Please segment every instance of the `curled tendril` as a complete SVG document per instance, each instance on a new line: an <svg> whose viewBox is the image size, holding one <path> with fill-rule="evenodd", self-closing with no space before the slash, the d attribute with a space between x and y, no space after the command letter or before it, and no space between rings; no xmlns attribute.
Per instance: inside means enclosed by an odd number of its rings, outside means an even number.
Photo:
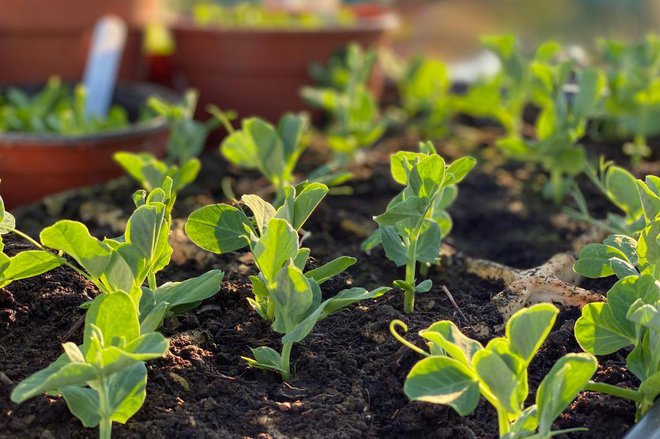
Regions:
<svg viewBox="0 0 660 439"><path fill-rule="evenodd" d="M431 355L427 352L408 341L401 335L397 331L397 327L401 328L405 334L408 330L408 328L406 324L400 320L397 319L390 322L389 329L393 337L403 345L407 347L421 355L429 357Z"/></svg>

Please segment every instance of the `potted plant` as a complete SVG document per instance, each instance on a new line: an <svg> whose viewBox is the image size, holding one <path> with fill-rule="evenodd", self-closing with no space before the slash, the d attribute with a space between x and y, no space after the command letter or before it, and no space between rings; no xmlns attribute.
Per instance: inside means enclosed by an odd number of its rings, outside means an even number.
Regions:
<svg viewBox="0 0 660 439"><path fill-rule="evenodd" d="M106 120L86 120L83 114L84 102L84 91L80 86L71 92L56 79L51 79L46 86L0 89L0 178L4 200L9 207L37 200L47 195L71 188L100 183L121 175L122 171L111 159L116 151L139 151L150 152L157 156L164 156L169 125L164 117L145 117L140 115L148 98L154 96L174 103L178 98L171 92L158 86L136 83L121 84L115 89L112 108Z"/></svg>
<svg viewBox="0 0 660 439"><path fill-rule="evenodd" d="M101 16L110 14L119 16L127 23L129 30L120 75L124 79L138 79L144 70L140 64L141 38L141 28L157 16L161 0L111 0L99 1L77 0L3 0L0 4L0 63L3 67L0 73L0 83L35 83L45 81L51 74L56 74L64 80L76 81L81 78L94 24Z"/></svg>
<svg viewBox="0 0 660 439"><path fill-rule="evenodd" d="M271 12L260 8L254 11L262 19L254 20L250 14L242 14L239 10L214 12L209 5L175 21L172 26L177 48L173 58L173 68L183 79L187 86L200 90L201 108L211 102L235 110L242 116L259 115L275 122L285 111L299 111L307 108L299 94L300 88L313 82L308 71L311 63L324 61L351 42L356 42L365 47L378 47L387 43L387 32L397 24L396 16L388 9L378 5L365 4L343 8L338 19L328 25L310 13L289 15L280 11Z"/></svg>

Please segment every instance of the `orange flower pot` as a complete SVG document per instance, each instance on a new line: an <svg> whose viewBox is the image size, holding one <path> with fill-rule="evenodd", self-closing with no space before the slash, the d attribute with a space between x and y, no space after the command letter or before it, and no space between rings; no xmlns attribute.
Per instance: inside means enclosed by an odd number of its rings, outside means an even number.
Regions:
<svg viewBox="0 0 660 439"><path fill-rule="evenodd" d="M146 75L146 67L142 64L141 49L141 30L145 24L157 18L159 13L160 0L0 0L0 83L9 84L23 84L43 82L52 75L58 75L65 81L81 81L94 24L103 15L112 14L121 17L128 25L129 31L120 69L120 78L125 79L138 79Z"/></svg>
<svg viewBox="0 0 660 439"><path fill-rule="evenodd" d="M64 136L23 133L8 133L0 134L0 192L8 208L39 200L45 196L65 190L104 182L123 175L123 171L111 158L116 151L150 152L161 158L165 155L169 129L166 119L159 117L145 122L140 122L124 129L83 136ZM114 97L114 103L126 108L131 118L136 118L140 109L149 96L157 96L172 102L178 101L178 96L167 90L153 85L137 84L119 84Z"/></svg>
<svg viewBox="0 0 660 439"><path fill-rule="evenodd" d="M222 108L235 110L242 116L259 115L275 122L285 111L299 111L309 109L298 94L302 86L314 84L308 72L312 62L324 62L334 53L352 42L356 42L366 48L380 47L388 43L387 34L397 23L396 17L388 8L372 5L354 7L359 19L355 25L348 27L323 28L316 30L281 30L198 27L189 22L180 21L172 26L177 48L173 58L173 68L186 87L194 87L200 91L200 111L209 103L216 104ZM377 94L383 89L382 75L374 75L371 86Z"/></svg>

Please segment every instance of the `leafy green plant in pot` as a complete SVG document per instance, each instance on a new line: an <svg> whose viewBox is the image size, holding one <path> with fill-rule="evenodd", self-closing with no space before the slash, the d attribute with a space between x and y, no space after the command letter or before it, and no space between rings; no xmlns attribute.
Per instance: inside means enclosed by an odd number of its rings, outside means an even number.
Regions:
<svg viewBox="0 0 660 439"><path fill-rule="evenodd" d="M121 170L111 159L116 151L149 152L160 158L165 154L168 129L167 119L160 117L140 118L145 102L151 97L157 97L168 102L177 102L179 98L167 90L156 86L144 84L120 84L115 91L113 102L116 106L108 120L88 120L83 115L85 92L80 88L72 95L68 86L52 82L47 87L0 89L0 110L0 178L2 182L1 190L10 208L68 189L100 183L121 175Z"/></svg>
<svg viewBox="0 0 660 439"><path fill-rule="evenodd" d="M298 232L328 191L327 187L319 183L310 183L298 192L292 187L287 188L283 205L277 209L254 194L243 196L242 202L252 210L253 217L249 218L241 209L224 204L206 206L192 213L188 219L185 229L192 241L205 250L220 254L248 247L252 254L259 273L250 277L254 296L247 300L261 317L272 323L273 331L283 335L281 353L269 347L260 347L251 350L255 358L244 358L251 366L278 372L284 380L289 380L291 375L290 357L293 344L301 341L310 333L317 322L357 301L378 297L386 292L389 288L380 288L370 291L360 288L350 288L341 291L329 299L323 300L320 287L324 282L341 273L356 262L355 258L342 256L317 268L306 270L311 249L301 247Z"/></svg>

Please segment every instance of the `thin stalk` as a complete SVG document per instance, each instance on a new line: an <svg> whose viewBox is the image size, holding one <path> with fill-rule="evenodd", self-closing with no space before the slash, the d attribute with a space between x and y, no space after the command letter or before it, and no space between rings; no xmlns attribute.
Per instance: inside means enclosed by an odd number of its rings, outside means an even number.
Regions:
<svg viewBox="0 0 660 439"><path fill-rule="evenodd" d="M562 176L560 172L553 170L550 175L551 179L552 192L553 200L557 205L561 204L563 196L563 187Z"/></svg>
<svg viewBox="0 0 660 439"><path fill-rule="evenodd" d="M112 420L109 411L110 405L106 387L104 379L100 379L100 384L96 390L97 390L99 398L99 407L101 416L101 420L99 426L99 439L111 439L112 424Z"/></svg>
<svg viewBox="0 0 660 439"><path fill-rule="evenodd" d="M154 272L149 272L148 277L148 281L149 289L153 290L151 291L156 291L157 287L157 283L156 276Z"/></svg>
<svg viewBox="0 0 660 439"><path fill-rule="evenodd" d="M291 375L290 368L290 358L293 342L283 343L281 355L281 365L284 370L281 374L284 381L288 381Z"/></svg>
<svg viewBox="0 0 660 439"><path fill-rule="evenodd" d="M389 329L393 337L403 345L409 348L419 354L427 357L431 355L430 354L414 345L397 332L397 327L403 328L404 333L408 331L407 325L403 322L399 320L394 320L390 322Z"/></svg>
<svg viewBox="0 0 660 439"><path fill-rule="evenodd" d="M499 435L500 437L504 437L508 432L509 434L510 426L508 419L508 415L506 411L500 408L497 408Z"/></svg>
<svg viewBox="0 0 660 439"><path fill-rule="evenodd" d="M404 313L410 314L414 312L414 307L415 293L414 289L415 285L416 258L417 236L410 239L410 243L408 249L408 254L406 266L405 282L413 288L412 290L406 290L404 293Z"/></svg>
<svg viewBox="0 0 660 439"><path fill-rule="evenodd" d="M643 401L643 396L639 391L632 389L615 386L610 384L590 381L585 387L585 390L590 391L594 391L630 400L641 404Z"/></svg>

